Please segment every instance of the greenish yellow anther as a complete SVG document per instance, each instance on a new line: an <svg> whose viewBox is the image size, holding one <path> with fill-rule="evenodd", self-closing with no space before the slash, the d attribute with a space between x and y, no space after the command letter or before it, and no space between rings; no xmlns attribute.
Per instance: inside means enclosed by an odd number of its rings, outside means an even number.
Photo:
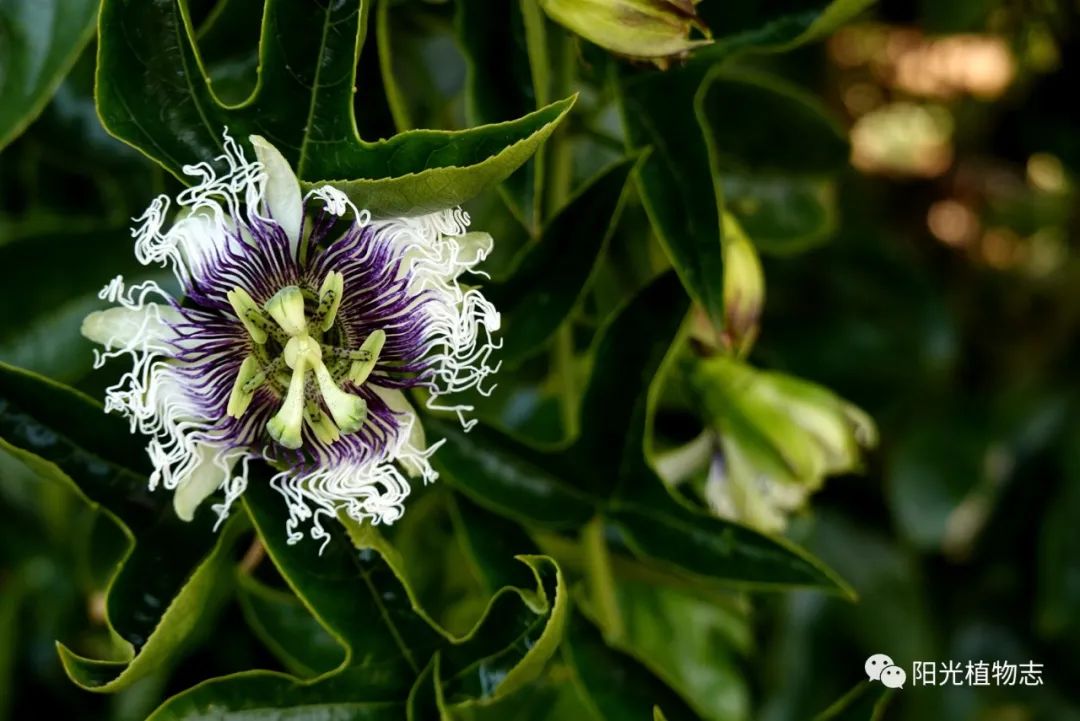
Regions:
<svg viewBox="0 0 1080 721"><path fill-rule="evenodd" d="M386 339L386 332L380 329L375 331L367 337L358 352L360 354L367 354L363 357L357 358L351 365L348 376L349 380L358 386L364 383L374 368L378 360Z"/></svg>
<svg viewBox="0 0 1080 721"><path fill-rule="evenodd" d="M254 396L254 392L266 377L257 358L253 355L248 355L242 363L239 370L231 392L227 407L227 415L236 418L240 418L249 406Z"/></svg>
<svg viewBox="0 0 1080 721"><path fill-rule="evenodd" d="M315 323L320 331L326 332L333 326L341 302L344 288L344 276L340 272L332 271L326 275L319 292L319 304L315 317Z"/></svg>
<svg viewBox="0 0 1080 721"><path fill-rule="evenodd" d="M307 336L307 325L304 312L304 298L301 289L295 286L286 286L277 292L265 305L265 309L279 326L290 336Z"/></svg>
<svg viewBox="0 0 1080 721"><path fill-rule="evenodd" d="M267 422L266 428L271 437L282 446L292 449L300 448L302 444L301 434L305 407L304 387L308 361L308 354L302 353L295 358L295 365L290 364L293 370L284 402L276 415Z"/></svg>
<svg viewBox="0 0 1080 721"><path fill-rule="evenodd" d="M356 431L362 426L367 414L367 404L365 400L342 390L337 386L325 365L320 361L313 368L320 392L333 419L342 432L349 433Z"/></svg>
<svg viewBox="0 0 1080 721"><path fill-rule="evenodd" d="M264 344L269 336L265 326L268 325L261 309L243 288L237 287L227 293L227 299L238 318L256 344Z"/></svg>

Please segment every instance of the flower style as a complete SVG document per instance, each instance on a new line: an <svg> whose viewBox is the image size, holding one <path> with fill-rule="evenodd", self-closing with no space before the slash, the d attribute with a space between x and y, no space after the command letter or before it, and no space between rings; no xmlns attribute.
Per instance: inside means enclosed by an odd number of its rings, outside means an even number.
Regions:
<svg viewBox="0 0 1080 721"><path fill-rule="evenodd" d="M198 183L177 196L179 211L171 227L164 229L171 199L160 196L139 219L132 233L139 262L171 267L182 289L183 301L173 297L152 280L127 287L119 275L99 295L119 305L87 316L82 334L106 348L96 352L96 366L115 356L130 356L134 367L107 391L106 411L119 411L129 419L132 430L149 436L147 451L154 469L149 485L173 489L177 516L190 521L198 505L220 488L225 499L214 507L222 520L247 486L250 460L266 460L278 470L270 482L289 504L288 542L302 540L301 524L308 523L312 539L329 539L321 522L342 510L355 520L389 524L401 517L412 477L430 482L438 478L428 459L440 443L428 444L416 413L402 391L423 388L429 408L456 411L464 424L468 406L439 403L442 396L481 386L490 373L500 315L478 290L461 285L457 277L483 260L491 249L490 235L466 232L469 217L458 208L414 218L374 220L329 185L304 194L285 158L263 138L250 136L257 160L248 162L241 147L225 133L223 154L215 160L229 171L219 176L208 162L183 168Z"/></svg>

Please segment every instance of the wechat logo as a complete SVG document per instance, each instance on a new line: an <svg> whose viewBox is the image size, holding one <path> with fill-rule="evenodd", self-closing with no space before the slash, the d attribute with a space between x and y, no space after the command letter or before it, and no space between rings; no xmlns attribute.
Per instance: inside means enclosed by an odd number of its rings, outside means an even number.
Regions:
<svg viewBox="0 0 1080 721"><path fill-rule="evenodd" d="M901 689L906 681L906 672L894 663L890 657L884 654L874 654L867 659L864 666L865 671L870 681L879 681L888 688Z"/></svg>

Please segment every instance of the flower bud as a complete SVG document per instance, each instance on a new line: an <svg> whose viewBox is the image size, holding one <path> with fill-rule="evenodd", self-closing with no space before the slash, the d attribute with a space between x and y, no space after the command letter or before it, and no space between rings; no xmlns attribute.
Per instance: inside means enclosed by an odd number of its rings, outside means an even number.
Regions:
<svg viewBox="0 0 1080 721"><path fill-rule="evenodd" d="M691 33L694 29L707 36L708 30L699 17L695 7L699 0L539 0L541 7L551 19L575 33L612 52L632 58L650 60L664 68L673 60L685 57L692 49L712 43L708 38L691 39Z"/></svg>
<svg viewBox="0 0 1080 721"><path fill-rule="evenodd" d="M760 371L731 358L719 356L700 361L692 371L690 379L700 398L720 450L710 467L703 494L715 513L772 533L783 529L788 515L803 505L810 494L820 489L827 475L855 471L861 466L863 450L876 444L876 431L872 421L866 414L821 386L778 373Z"/></svg>
<svg viewBox="0 0 1080 721"><path fill-rule="evenodd" d="M737 357L746 357L759 332L759 323L765 296L765 287L762 269L756 250L734 218L725 212L723 219L723 293L725 324L723 335L724 342Z"/></svg>

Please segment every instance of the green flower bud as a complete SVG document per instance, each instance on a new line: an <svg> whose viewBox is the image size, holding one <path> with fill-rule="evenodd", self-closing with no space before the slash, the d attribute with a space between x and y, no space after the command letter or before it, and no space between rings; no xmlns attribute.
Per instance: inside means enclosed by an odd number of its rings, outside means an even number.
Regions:
<svg viewBox="0 0 1080 721"><path fill-rule="evenodd" d="M691 372L691 382L702 403L719 451L709 469L704 494L714 512L769 532L782 531L788 515L802 506L810 494L820 489L827 475L855 471L861 467L863 450L876 444L876 431L872 420L862 411L818 385L778 373L760 371L732 358L718 356L699 361Z"/></svg>
<svg viewBox="0 0 1080 721"><path fill-rule="evenodd" d="M765 297L765 285L761 265L755 248L734 218L725 212L723 219L723 293L725 324L723 335L724 342L737 357L746 357L759 332L759 322Z"/></svg>
<svg viewBox="0 0 1080 721"><path fill-rule="evenodd" d="M699 0L539 0L541 7L551 19L575 33L612 52L632 58L650 60L662 67L669 65L671 60L684 58L692 49L712 43L708 38L691 39L691 33L694 29L707 36L708 30L698 16L695 6Z"/></svg>

